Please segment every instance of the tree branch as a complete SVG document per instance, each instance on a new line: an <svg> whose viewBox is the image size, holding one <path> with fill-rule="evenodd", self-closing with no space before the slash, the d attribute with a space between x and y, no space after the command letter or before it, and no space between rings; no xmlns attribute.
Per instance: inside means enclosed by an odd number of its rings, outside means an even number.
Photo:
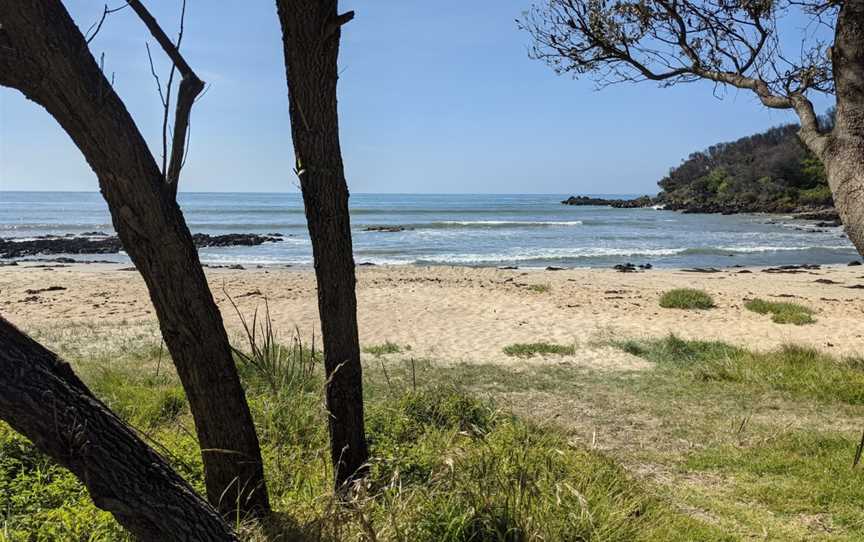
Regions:
<svg viewBox="0 0 864 542"><path fill-rule="evenodd" d="M799 136L802 140L817 156L821 156L828 142L828 135L822 133L819 127L818 119L811 101L801 92L796 92L786 96L777 95L771 92L767 83L761 79L746 77L736 73L703 70L694 72L705 78L721 83L728 84L741 89L750 90L755 93L763 105L770 108L779 109L792 109L799 118L801 125Z"/></svg>
<svg viewBox="0 0 864 542"><path fill-rule="evenodd" d="M355 12L352 10L339 15L338 15L327 23L324 33L324 39L328 39L345 24L351 21L355 17Z"/></svg>
<svg viewBox="0 0 864 542"><path fill-rule="evenodd" d="M191 112L195 99L204 89L204 83L195 73L180 53L179 44L182 39L185 14L185 0L184 0L181 15L180 31L177 44L172 42L140 0L129 0L128 4L136 13L171 60L173 65L172 72L175 67L182 76L179 86L175 111L175 117L170 156L167 171L163 171L167 188L175 199L177 193L180 173L182 169ZM163 138L166 131L166 123L163 118ZM163 105L168 109L168 105L163 99Z"/></svg>
<svg viewBox="0 0 864 542"><path fill-rule="evenodd" d="M104 22L109 14L111 14L120 11L128 6L128 4L124 4L117 8L110 8L105 3L101 17L98 22L92 25L85 34L90 36L86 40L86 44L89 45L91 41L95 38L101 29ZM89 34L92 30L92 35Z"/></svg>

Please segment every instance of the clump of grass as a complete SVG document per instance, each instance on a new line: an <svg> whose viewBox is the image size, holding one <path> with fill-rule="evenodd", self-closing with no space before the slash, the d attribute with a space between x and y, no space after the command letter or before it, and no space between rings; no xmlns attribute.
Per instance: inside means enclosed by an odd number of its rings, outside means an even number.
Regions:
<svg viewBox="0 0 864 542"><path fill-rule="evenodd" d="M701 290L686 288L678 288L666 292L660 297L659 304L662 308L693 309L699 309L704 310L713 308L716 306L712 298L708 293Z"/></svg>
<svg viewBox="0 0 864 542"><path fill-rule="evenodd" d="M542 284L532 284L527 287L528 290L535 293L547 293L551 291L551 285L547 283Z"/></svg>
<svg viewBox="0 0 864 542"><path fill-rule="evenodd" d="M825 402L840 402L856 405L864 405L864 362L859 358L836 358L809 347L786 345L768 352L751 351L715 341L689 341L671 335L663 339L643 341L624 341L613 344L626 351L652 361L663 367L689 371L696 378L701 380L731 382L768 390L776 390L797 396L813 398Z"/></svg>
<svg viewBox="0 0 864 542"><path fill-rule="evenodd" d="M546 342L537 342L535 343L517 343L505 346L502 351L507 355L516 357L527 358L537 355L575 355L575 345L563 345Z"/></svg>
<svg viewBox="0 0 864 542"><path fill-rule="evenodd" d="M745 308L759 314L771 314L773 322L780 324L789 324L800 325L811 324L816 321L813 317L814 311L808 307L799 304L786 302L772 302L757 298L746 302Z"/></svg>
<svg viewBox="0 0 864 542"><path fill-rule="evenodd" d="M304 345L299 330L295 330L288 347L281 343L273 325L268 303L266 299L263 317L259 322L257 307L250 322L246 319L230 296L228 296L242 324L247 344L247 351L232 347L241 375L244 375L255 384L265 384L273 395L303 388L313 381L320 356L315 347L314 334L310 348Z"/></svg>
<svg viewBox="0 0 864 542"><path fill-rule="evenodd" d="M384 343L364 346L362 350L365 353L373 355L376 357L380 357L384 355L401 353L405 350L411 350L411 347L407 345L403 346L386 340Z"/></svg>

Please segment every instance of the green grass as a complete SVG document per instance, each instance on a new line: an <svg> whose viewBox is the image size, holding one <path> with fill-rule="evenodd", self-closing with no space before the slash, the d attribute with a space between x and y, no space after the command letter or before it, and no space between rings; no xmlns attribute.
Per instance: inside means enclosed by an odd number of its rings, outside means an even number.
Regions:
<svg viewBox="0 0 864 542"><path fill-rule="evenodd" d="M13 431L4 423L0 421L0 540L18 541L33 540L47 541L76 540L125 540L130 539L109 513L100 511L93 505L85 488L71 473L44 456L26 439Z"/></svg>
<svg viewBox="0 0 864 542"><path fill-rule="evenodd" d="M667 291L661 295L659 305L663 308L692 309L710 309L716 306L711 296L707 293L701 290L686 288L680 288Z"/></svg>
<svg viewBox="0 0 864 542"><path fill-rule="evenodd" d="M536 343L515 343L504 347L503 351L506 355L515 357L528 358L537 355L559 355L563 356L575 354L575 345L563 345L545 342L538 342Z"/></svg>
<svg viewBox="0 0 864 542"><path fill-rule="evenodd" d="M769 440L762 440L751 445L739 446L723 446L697 452L685 464L694 472L702 471L721 474L733 480L731 490L733 498L741 502L756 503L781 519L790 520L807 514L821 519L823 531L845 531L864 538L864 515L859 504L864 502L864 469L851 467L855 441L836 434L812 431L785 432Z"/></svg>
<svg viewBox="0 0 864 542"><path fill-rule="evenodd" d="M264 527L249 522L238 526L245 540L369 540L373 532L375 540L455 541L589 540L603 542L639 540L733 540L719 530L676 510L609 457L573 444L568 435L555 427L541 426L503 411L492 398L466 390L450 372L432 368L427 362L394 365L389 373L367 367L365 392L371 472L368 484L341 506L332 493L323 376L315 355L299 346L271 349L259 334L256 352L238 352L238 363L260 439L269 491L277 515ZM128 540L111 516L96 509L78 480L39 453L32 444L0 422L0 540ZM178 382L167 359L160 363L125 348L72 362L85 381L125 419L145 431L176 469L200 492L203 488L200 457L187 404L177 393Z"/></svg>
<svg viewBox="0 0 864 542"><path fill-rule="evenodd" d="M789 324L800 325L811 324L815 322L813 315L814 311L807 307L799 304L786 302L772 302L760 299L754 299L746 302L745 307L749 310L761 314L771 314L773 322L780 324Z"/></svg>
<svg viewBox="0 0 864 542"><path fill-rule="evenodd" d="M731 382L765 390L773 390L786 393L792 396L813 399L827 403L840 402L852 405L864 405L864 361L860 358L837 358L807 347L787 345L769 352L753 352L720 342L702 341L687 341L671 335L663 339L644 341L624 341L615 344L626 351L644 358L663 366L685 371L697 380Z"/></svg>
<svg viewBox="0 0 864 542"><path fill-rule="evenodd" d="M404 351L410 351L411 347L407 345L403 346L386 340L384 343L364 346L362 349L363 352L378 357L389 354L398 354Z"/></svg>
<svg viewBox="0 0 864 542"><path fill-rule="evenodd" d="M551 291L551 285L547 283L543 284L532 284L527 287L528 290L535 293L547 293Z"/></svg>
<svg viewBox="0 0 864 542"><path fill-rule="evenodd" d="M332 493L320 357L302 344L268 349L259 333L259 353L282 356L263 361L244 346L238 365L261 442L269 491L276 515L266 528L252 523L239 525L243 540L371 540L389 541L582 540L602 541L777 540L864 540L864 468L851 469L864 409L864 359L833 357L808 348L789 346L769 352L754 352L719 342L666 339L616 342L617 346L654 362L654 369L619 372L561 363L513 367L473 364L440 366L429 360L375 359L364 366L367 431L372 459L368 485L341 506ZM113 345L116 329L43 334L98 395L149 436L183 477L203 493L202 469L191 417L166 353L158 363L159 342L146 332ZM78 480L37 452L33 445L0 422L0 540L127 540L113 518L95 508Z"/></svg>

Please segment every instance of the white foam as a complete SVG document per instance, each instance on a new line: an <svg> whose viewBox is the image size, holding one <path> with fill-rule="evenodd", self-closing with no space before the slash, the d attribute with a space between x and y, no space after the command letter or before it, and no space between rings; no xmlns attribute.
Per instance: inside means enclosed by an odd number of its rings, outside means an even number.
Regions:
<svg viewBox="0 0 864 542"><path fill-rule="evenodd" d="M461 225L465 226L476 225L502 225L525 226L579 226L584 224L581 220L567 221L517 221L495 220L479 220L477 221L450 221L434 222L431 224Z"/></svg>

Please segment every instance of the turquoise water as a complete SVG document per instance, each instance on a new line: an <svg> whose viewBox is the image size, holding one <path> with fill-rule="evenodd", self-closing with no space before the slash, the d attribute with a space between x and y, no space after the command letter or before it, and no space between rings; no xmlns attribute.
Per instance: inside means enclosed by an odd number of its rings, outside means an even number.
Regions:
<svg viewBox="0 0 864 542"><path fill-rule="evenodd" d="M623 262L646 263L664 267L846 263L859 257L839 228L823 228L812 234L813 224L768 215L689 215L653 209L620 209L564 206L559 203L567 195L430 195L356 194L351 197L352 226L356 262L395 264L544 267L550 265L569 267L606 267ZM191 231L205 233L284 233L286 241L258 246L202 249L200 258L207 263L283 264L310 265L311 251L300 194L183 193L179 200ZM67 192L0 192L0 237L27 237L96 231L113 232L107 208L99 193ZM365 227L377 225L404 226L406 231L390 233L364 231ZM94 256L90 259L129 261L123 254Z"/></svg>

